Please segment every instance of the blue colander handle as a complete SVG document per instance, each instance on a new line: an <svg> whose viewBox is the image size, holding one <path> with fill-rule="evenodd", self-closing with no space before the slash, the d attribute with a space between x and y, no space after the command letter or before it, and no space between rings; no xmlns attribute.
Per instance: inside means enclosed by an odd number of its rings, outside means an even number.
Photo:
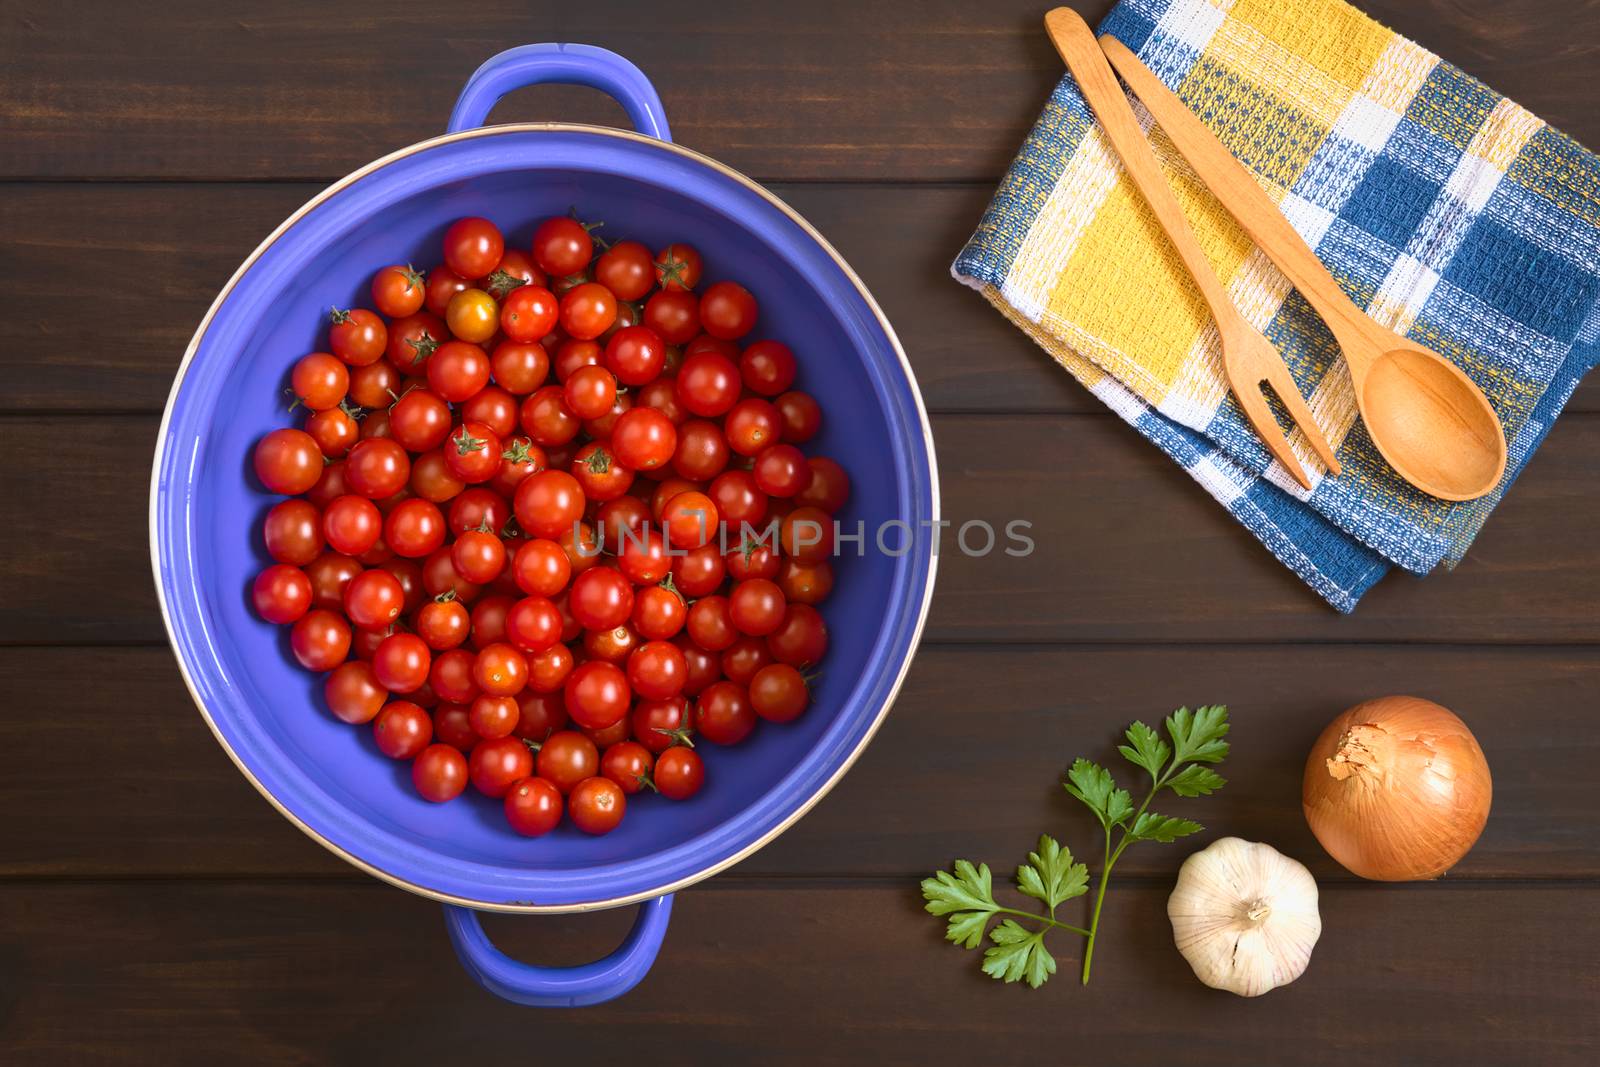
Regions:
<svg viewBox="0 0 1600 1067"><path fill-rule="evenodd" d="M532 44L506 50L488 59L471 76L459 96L447 126L450 133L481 126L495 104L508 93L518 88L547 83L576 84L599 89L620 102L638 132L666 141L672 138L659 95L640 69L622 56L602 48L581 44Z"/></svg>
<svg viewBox="0 0 1600 1067"><path fill-rule="evenodd" d="M444 905L448 934L463 966L485 989L511 1002L536 1007L580 1007L602 1003L623 995L641 981L653 963L666 933L672 905L670 893L641 903L633 928L621 946L612 954L596 962L573 967L541 967L519 962L505 955L489 941L474 910L453 905Z"/></svg>

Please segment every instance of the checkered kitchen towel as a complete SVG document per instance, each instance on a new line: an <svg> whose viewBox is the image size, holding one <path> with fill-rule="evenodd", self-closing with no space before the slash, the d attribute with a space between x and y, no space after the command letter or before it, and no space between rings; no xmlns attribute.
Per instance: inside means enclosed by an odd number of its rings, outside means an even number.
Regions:
<svg viewBox="0 0 1600 1067"><path fill-rule="evenodd" d="M1304 491L1267 455L1227 391L1214 327L1195 289L1104 141L1070 76L1059 83L952 272L979 291L1117 413L1179 462L1282 561L1340 611L1347 611L1394 564L1418 573L1458 562L1498 500L1538 446L1585 371L1600 358L1600 159L1515 104L1339 0L1123 0L1098 28L1121 39L1194 109L1256 176L1349 294L1379 320L1454 360L1483 388L1508 431L1509 473L1495 494L1455 505L1427 496L1399 480L1378 455L1359 420L1348 375L1326 328L1197 181L1162 134L1151 138L1205 250L1243 312L1280 349L1338 453L1345 472ZM1315 481L1323 471L1297 432L1290 439Z"/></svg>

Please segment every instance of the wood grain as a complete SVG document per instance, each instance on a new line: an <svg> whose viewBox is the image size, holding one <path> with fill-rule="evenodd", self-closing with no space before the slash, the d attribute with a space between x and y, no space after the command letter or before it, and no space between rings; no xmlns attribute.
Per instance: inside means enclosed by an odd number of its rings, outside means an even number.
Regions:
<svg viewBox="0 0 1600 1067"><path fill-rule="evenodd" d="M937 646L923 648L889 720L855 768L815 810L731 875L920 876L961 856L985 860L1005 872L1045 828L1086 850L1097 830L1055 783L1073 757L1101 759L1131 785L1136 780L1113 750L1118 731L1135 717L1153 722L1179 704L1227 701L1234 721L1232 755L1221 768L1230 785L1213 799L1165 804L1208 824L1210 838L1229 834L1268 842L1307 863L1320 879L1349 879L1310 836L1299 810L1299 777L1310 743L1337 712L1375 694L1410 691L1440 701L1464 716L1489 754L1495 781L1494 811L1483 838L1450 878L1600 878L1600 839L1586 775L1600 760L1600 739L1590 727L1600 678L1600 648L1439 649L1392 646L1265 647L999 648ZM18 707L38 707L28 694L48 694L48 712L0 718L0 744L10 770L0 797L0 825L8 826L0 878L363 877L305 837L259 797L226 757L191 704L169 652L153 649L0 650L0 670ZM1145 846L1130 851L1121 865L1129 874L1171 876L1187 849ZM70 765L105 769L90 780L62 772Z"/></svg>
<svg viewBox="0 0 1600 1067"><path fill-rule="evenodd" d="M1600 1025L1592 1008L1599 991L1589 947L1595 932L1592 885L1524 887L1515 894L1473 886L1324 886L1319 903L1325 929L1305 977L1263 1000L1245 1000L1201 987L1172 945L1164 880L1113 890L1089 987L1071 981L1075 945L1062 943L1063 973L1040 991L998 984L979 974L977 956L942 942L939 922L923 913L914 884L848 885L802 880L755 886L726 882L680 894L662 953L648 978L623 1000L579 1011L533 1013L495 999L471 984L450 953L437 905L378 885L170 883L0 886L0 953L8 979L0 999L0 1050L11 1063L252 1063L455 1062L466 1047L476 1055L567 1060L625 1046L663 1064L852 1062L882 1064L1068 1062L1237 1065L1243 1050L1271 1049L1295 1064L1402 1063L1590 1064ZM624 911L566 917L490 919L489 934L512 955L567 965L600 956L620 940L630 916Z"/></svg>
<svg viewBox="0 0 1600 1067"><path fill-rule="evenodd" d="M991 180L1005 168L1060 72L1039 25L1045 4L1003 0L978 5L949 0L920 4L914 20L896 3L824 0L774 11L765 4L720 2L667 13L646 0L570 5L482 0L465 20L453 8L413 0L337 13L316 0L292 0L270 6L191 0L164 3L159 20L128 4L69 5L12 0L0 46L0 177L335 178L388 151L441 132L460 87L476 65L504 47L536 41L580 41L615 49L641 66L659 88L677 139L762 179ZM1567 3L1554 18L1549 0L1464 4L1456 0L1367 0L1362 7L1589 145L1600 144L1600 117L1591 106L1589 74L1600 52L1600 7ZM622 122L620 109L590 90L541 89L499 106L495 118ZM1111 6L1103 0L1074 3L1095 21Z"/></svg>
<svg viewBox="0 0 1600 1067"><path fill-rule="evenodd" d="M1338 616L1283 568L1188 476L1110 414L1095 416L941 416L934 419L947 529L928 634L932 639L968 641L1356 641L1593 642L1600 639L1600 545L1573 512L1592 498L1600 419L1579 415L1563 420L1521 482L1496 513L1462 568L1423 580L1397 573L1379 586L1352 617ZM152 416L40 419L20 416L0 420L0 445L9 497L31 502L12 519L13 548L0 561L11 609L0 618L0 644L160 642L165 638L156 610L145 536L148 462L158 421ZM979 519L1002 531L1010 520L1031 521L1036 550L1027 558L962 554L958 527ZM982 545L980 528L972 529L969 544Z"/></svg>

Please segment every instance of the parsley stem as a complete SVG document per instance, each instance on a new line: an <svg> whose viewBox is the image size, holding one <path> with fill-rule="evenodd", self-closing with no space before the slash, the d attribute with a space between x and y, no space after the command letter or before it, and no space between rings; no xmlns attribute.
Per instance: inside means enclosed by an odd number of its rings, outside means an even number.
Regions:
<svg viewBox="0 0 1600 1067"><path fill-rule="evenodd" d="M1091 936L1090 930L1061 922L1040 913L1011 908L997 905L995 911L1025 917L1046 924L1051 927L1062 929L1087 937Z"/></svg>
<svg viewBox="0 0 1600 1067"><path fill-rule="evenodd" d="M1081 975L1081 984L1087 985L1089 981L1094 947L1096 942L1101 912L1111 871L1114 865L1131 842L1128 827L1135 825L1168 779L1178 763L1176 757L1160 776L1153 776L1153 785L1143 802L1129 821L1123 824L1122 835L1114 851L1112 848L1110 826L1105 826L1105 856L1099 878L1095 903L1091 916Z"/></svg>

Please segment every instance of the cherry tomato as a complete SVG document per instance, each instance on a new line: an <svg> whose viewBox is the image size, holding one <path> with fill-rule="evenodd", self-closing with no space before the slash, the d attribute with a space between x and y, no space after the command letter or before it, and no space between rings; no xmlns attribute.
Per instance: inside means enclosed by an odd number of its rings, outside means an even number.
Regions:
<svg viewBox="0 0 1600 1067"><path fill-rule="evenodd" d="M470 642L475 649L482 650L494 644L505 642L505 620L514 602L512 597L496 594L483 597L474 604L470 610L471 626Z"/></svg>
<svg viewBox="0 0 1600 1067"><path fill-rule="evenodd" d="M627 678L632 690L644 699L661 700L678 695L686 682L687 668L683 653L676 645L664 640L648 641L634 649L627 661Z"/></svg>
<svg viewBox="0 0 1600 1067"><path fill-rule="evenodd" d="M633 607L633 589L628 580L615 568L607 566L594 566L580 574L572 581L570 607L575 619L587 629L604 630L621 625L629 618Z"/></svg>
<svg viewBox="0 0 1600 1067"><path fill-rule="evenodd" d="M491 371L489 358L481 347L463 340L453 340L440 345L428 360L426 373L430 389L442 399L451 403L460 403L470 398L488 383Z"/></svg>
<svg viewBox="0 0 1600 1067"><path fill-rule="evenodd" d="M548 335L556 326L559 318L559 301L553 292L543 286L527 285L513 290L506 296L499 315L499 327L510 341L527 343L536 342Z"/></svg>
<svg viewBox="0 0 1600 1067"><path fill-rule="evenodd" d="M487 694L499 696L510 696L520 692L526 684L528 676L527 662L522 653L508 644L496 643L483 648L476 657L472 670L473 682Z"/></svg>
<svg viewBox="0 0 1600 1067"><path fill-rule="evenodd" d="M611 434L611 446L618 459L626 466L634 470L649 471L661 468L674 456L678 441L677 430L669 418L655 408L637 407L624 412L617 420Z"/></svg>
<svg viewBox="0 0 1600 1067"><path fill-rule="evenodd" d="M394 633L385 637L378 647L372 661L373 669L381 685L390 692L411 693L426 684L432 659L428 644L421 636L408 633Z"/></svg>
<svg viewBox="0 0 1600 1067"><path fill-rule="evenodd" d="M404 447L392 439L385 437L376 437L359 441L351 450L345 462L345 476L352 492L373 500L385 500L405 488L410 476L410 459Z"/></svg>
<svg viewBox="0 0 1600 1067"><path fill-rule="evenodd" d="M775 661L764 640L758 637L742 636L721 653L720 662L723 676L738 684L748 686L758 672Z"/></svg>
<svg viewBox="0 0 1600 1067"><path fill-rule="evenodd" d="M811 439L820 430L822 417L820 406L809 394L797 391L789 391L779 396L773 403L780 413L782 440L792 444L801 444Z"/></svg>
<svg viewBox="0 0 1600 1067"><path fill-rule="evenodd" d="M374 546L381 535L385 521L378 508L370 499L352 494L342 496L329 503L322 516L323 533L328 545L336 551L351 556L361 556Z"/></svg>
<svg viewBox="0 0 1600 1067"><path fill-rule="evenodd" d="M408 450L414 452L425 452L439 447L449 434L452 421L450 409L444 400L426 389L415 388L406 392L389 408L390 436Z"/></svg>
<svg viewBox="0 0 1600 1067"><path fill-rule="evenodd" d="M504 253L504 240L499 230L489 220L479 217L467 217L456 220L446 231L443 242L443 256L446 266L462 278L470 280L481 278L493 271Z"/></svg>
<svg viewBox="0 0 1600 1067"><path fill-rule="evenodd" d="M697 491L688 491L676 495L668 501L662 513L662 521L666 528L669 541L677 548L696 548L707 544L714 536L721 520L719 510L711 498Z"/></svg>
<svg viewBox="0 0 1600 1067"><path fill-rule="evenodd" d="M380 269L374 276L371 289L374 304L380 312L392 320L416 313L423 305L425 288L423 276L411 267L395 265Z"/></svg>
<svg viewBox="0 0 1600 1067"><path fill-rule="evenodd" d="M636 702L629 716L630 731L634 739L649 751L658 754L670 747L688 726L688 704L682 697L674 697L659 701L641 700Z"/></svg>
<svg viewBox="0 0 1600 1067"><path fill-rule="evenodd" d="M699 647L688 634L684 632L673 641L684 652L687 674L683 692L686 697L696 696L723 677L720 655Z"/></svg>
<svg viewBox="0 0 1600 1067"><path fill-rule="evenodd" d="M572 572L576 574L586 570L598 563L602 550L599 540L590 524L578 521L558 538L557 542L567 556Z"/></svg>
<svg viewBox="0 0 1600 1067"><path fill-rule="evenodd" d="M351 628L344 618L326 609L314 608L294 623L290 635L291 650L302 666L311 671L328 671L342 663L348 655L351 641Z"/></svg>
<svg viewBox="0 0 1600 1067"><path fill-rule="evenodd" d="M553 734L539 748L536 763L538 777L548 781L564 794L569 793L579 782L596 774L599 766L599 753L594 743L580 732L564 729Z"/></svg>
<svg viewBox="0 0 1600 1067"><path fill-rule="evenodd" d="M815 665L821 661L828 647L828 632L825 622L815 608L805 604L788 604L781 625L767 637L769 648L778 661L799 668Z"/></svg>
<svg viewBox="0 0 1600 1067"><path fill-rule="evenodd" d="M401 373L412 376L423 374L432 353L448 338L448 329L441 316L446 307L442 304L439 314L428 311L411 315L391 323L387 348L388 358ZM379 407L381 402L366 406Z"/></svg>
<svg viewBox="0 0 1600 1067"><path fill-rule="evenodd" d="M740 356L739 363L742 380L748 389L764 397L776 397L790 388L796 376L797 366L793 352L786 344L773 340L760 340L749 345Z"/></svg>
<svg viewBox="0 0 1600 1067"><path fill-rule="evenodd" d="M705 332L718 339L735 340L745 335L754 327L758 312L756 300L745 288L731 281L723 281L714 284L707 289L700 300L699 313L702 326Z"/></svg>
<svg viewBox="0 0 1600 1067"><path fill-rule="evenodd" d="M664 538L659 531L647 527L636 532L628 531L621 536L619 544L612 546L617 555L617 566L630 581L640 586L651 586L663 580L670 572L672 561Z"/></svg>
<svg viewBox="0 0 1600 1067"><path fill-rule="evenodd" d="M603 347L593 340L565 339L557 347L552 366L553 371L558 380L564 382L583 366L603 366Z"/></svg>
<svg viewBox="0 0 1600 1067"><path fill-rule="evenodd" d="M639 496L626 494L602 505L597 515L597 534L602 540L607 550L615 552L619 550L624 537L630 535L638 537L651 521L650 507Z"/></svg>
<svg viewBox="0 0 1600 1067"><path fill-rule="evenodd" d="M344 310L334 308L331 313L332 325L329 334L329 346L333 354L349 365L361 366L374 363L386 353L388 342L387 327L377 314L367 309L359 308Z"/></svg>
<svg viewBox="0 0 1600 1067"><path fill-rule="evenodd" d="M688 417L688 414L676 397L676 377L662 376L642 386L635 394L637 407L648 407L659 411L664 415L676 426L681 426Z"/></svg>
<svg viewBox="0 0 1600 1067"><path fill-rule="evenodd" d="M736 365L725 356L715 352L701 352L686 358L676 377L677 398L684 407L693 414L709 418L718 417L728 412L738 400L742 382Z"/></svg>
<svg viewBox="0 0 1600 1067"><path fill-rule="evenodd" d="M728 597L728 611L733 627L742 633L754 636L764 636L776 630L784 620L786 604L782 591L777 584L767 579L755 578L739 582L734 586Z"/></svg>
<svg viewBox="0 0 1600 1067"><path fill-rule="evenodd" d="M559 303L559 319L561 327L569 335L580 340L590 340L600 336L610 327L617 317L617 302L610 290L598 283L588 282L576 286L562 296Z"/></svg>
<svg viewBox="0 0 1600 1067"><path fill-rule="evenodd" d="M659 794L672 800L685 800L696 794L704 783L704 767L700 756L691 747L675 746L668 749L657 758L652 776Z"/></svg>
<svg viewBox="0 0 1600 1067"><path fill-rule="evenodd" d="M452 501L448 517L451 533L458 535L474 529L487 528L492 531L502 529L510 519L511 512L506 502L492 491L484 488L475 487L465 491Z"/></svg>
<svg viewBox="0 0 1600 1067"><path fill-rule="evenodd" d="M583 832L593 835L602 835L610 832L620 824L626 808L626 796L618 785L605 777L592 777L579 782L572 790L568 799L568 813L574 825Z"/></svg>
<svg viewBox="0 0 1600 1067"><path fill-rule="evenodd" d="M620 300L629 301L639 300L654 287L656 279L654 263L649 249L638 241L625 240L617 243L601 255L595 264L595 280L609 288Z"/></svg>
<svg viewBox="0 0 1600 1067"><path fill-rule="evenodd" d="M746 739L757 724L757 717L744 687L730 681L720 681L711 685L697 697L694 709L694 725L697 733L712 743L720 745L735 745Z"/></svg>
<svg viewBox="0 0 1600 1067"><path fill-rule="evenodd" d="M823 561L833 554L835 543L834 521L826 512L814 507L799 507L783 517L780 524L781 549L784 555L800 563L811 564Z"/></svg>
<svg viewBox="0 0 1600 1067"><path fill-rule="evenodd" d="M614 664L624 664L631 653L640 643L638 635L628 623L605 630L584 630L582 644L584 657L588 660L601 660Z"/></svg>
<svg viewBox="0 0 1600 1067"><path fill-rule="evenodd" d="M648 640L665 640L676 636L686 623L687 607L676 591L653 585L636 590L634 608L630 620L633 627L640 635Z"/></svg>
<svg viewBox="0 0 1600 1067"><path fill-rule="evenodd" d="M560 691L544 693L538 692L530 687L519 695L519 722L514 732L516 736L541 742L566 725L569 720Z"/></svg>
<svg viewBox="0 0 1600 1067"><path fill-rule="evenodd" d="M291 388L302 405L313 411L322 411L337 407L344 398L349 386L350 374L346 364L329 353L314 352L298 360L291 373Z"/></svg>
<svg viewBox="0 0 1600 1067"><path fill-rule="evenodd" d="M543 651L529 656L529 689L539 693L554 693L562 688L566 678L575 666L575 658L571 650L564 644L558 643Z"/></svg>
<svg viewBox="0 0 1600 1067"><path fill-rule="evenodd" d="M445 521L437 506L428 500L420 498L412 498L399 502L384 520L383 530L384 538L394 552L405 558L423 558L438 550L444 543L446 532Z"/></svg>
<svg viewBox="0 0 1600 1067"><path fill-rule="evenodd" d="M330 552L320 555L305 567L305 571L312 585L313 597L313 607L329 610L342 610L344 592L350 581L362 571L362 566L354 559L337 553Z"/></svg>
<svg viewBox="0 0 1600 1067"><path fill-rule="evenodd" d="M781 417L776 407L766 400L755 398L749 398L738 402L728 411L724 423L724 431L730 448L744 456L754 456L770 445L778 443L781 429Z"/></svg>
<svg viewBox="0 0 1600 1067"><path fill-rule="evenodd" d="M486 584L498 577L505 568L506 555L504 546L497 534L479 530L469 530L459 535L451 547L451 561L457 573L467 580L476 584Z"/></svg>
<svg viewBox="0 0 1600 1067"><path fill-rule="evenodd" d="M730 615L728 600L718 594L697 599L687 610L686 632L698 647L714 652L719 652L731 646L738 636Z"/></svg>
<svg viewBox="0 0 1600 1067"><path fill-rule="evenodd" d="M393 759L408 760L417 757L431 742L433 735L433 722L428 713L413 701L392 701L383 707L373 721L374 740L381 753Z"/></svg>
<svg viewBox="0 0 1600 1067"><path fill-rule="evenodd" d="M655 258L656 277L661 289L681 291L694 289L700 282L702 266L701 258L697 250L688 244L674 243L661 250Z"/></svg>
<svg viewBox="0 0 1600 1067"><path fill-rule="evenodd" d="M434 600L424 604L416 618L417 633L432 649L441 651L456 647L466 640L470 627L470 618L467 608L454 598L446 600Z"/></svg>
<svg viewBox="0 0 1600 1067"><path fill-rule="evenodd" d="M654 758L651 752L638 742L624 740L607 748L602 755L600 765L601 775L615 783L625 794L632 795L639 793L649 779L654 763Z"/></svg>
<svg viewBox="0 0 1600 1067"><path fill-rule="evenodd" d="M674 560L672 574L675 586L684 597L697 598L713 593L722 584L726 571L722 555L715 544L707 544L683 553Z"/></svg>
<svg viewBox="0 0 1600 1067"><path fill-rule="evenodd" d="M513 783L533 773L533 757L526 745L518 738L507 736L484 740L474 747L469 757L470 776L473 786L490 798L502 798Z"/></svg>
<svg viewBox="0 0 1600 1067"><path fill-rule="evenodd" d="M739 545L731 547L723 558L728 573L736 582L754 578L775 579L779 576L782 562L776 550L775 538L769 538L764 534L760 537L746 536Z"/></svg>
<svg viewBox="0 0 1600 1067"><path fill-rule="evenodd" d="M690 418L677 427L677 445L672 458L672 469L683 478L693 481L709 481L721 473L727 465L729 458L728 444L717 424L706 419Z"/></svg>
<svg viewBox="0 0 1600 1067"><path fill-rule="evenodd" d="M804 488L795 495L795 502L800 505L818 508L829 514L837 513L849 499L850 483L848 475L837 462L827 457L818 456L807 459L810 476Z"/></svg>
<svg viewBox="0 0 1600 1067"><path fill-rule="evenodd" d="M759 671L750 684L751 703L759 716L770 721L781 722L791 721L803 713L809 703L810 695L806 681L799 671L787 664L772 664Z"/></svg>
<svg viewBox="0 0 1600 1067"><path fill-rule="evenodd" d="M655 332L665 343L679 345L687 343L700 331L699 302L692 293L672 290L663 290L652 295L644 306L643 325Z"/></svg>
<svg viewBox="0 0 1600 1067"><path fill-rule="evenodd" d="M322 474L324 462L322 454L311 436L303 431L289 428L280 428L265 435L257 445L253 457L255 473L263 485L271 492L292 496L304 493L314 486Z"/></svg>
<svg viewBox="0 0 1600 1067"><path fill-rule="evenodd" d="M500 309L491 295L481 289L469 288L454 294L447 306L445 317L447 325L453 335L459 340L479 344L492 338L500 327Z"/></svg>
<svg viewBox="0 0 1600 1067"><path fill-rule="evenodd" d="M342 457L360 438L360 424L341 408L335 407L326 410L310 412L303 428L313 439L322 455L331 459Z"/></svg>
<svg viewBox="0 0 1600 1067"><path fill-rule="evenodd" d="M252 585L252 603L257 614L266 621L278 624L290 624L301 618L310 609L312 601L312 588L310 580L300 568L280 563L268 567L257 576Z"/></svg>
<svg viewBox="0 0 1600 1067"><path fill-rule="evenodd" d="M480 594L483 587L467 581L455 572L449 548L442 545L427 557L423 565L424 586L428 594L436 597L448 592L465 603L471 604Z"/></svg>
<svg viewBox="0 0 1600 1067"><path fill-rule="evenodd" d="M491 357L492 379L509 392L518 396L529 394L545 383L549 373L549 357L543 346L535 341L522 342L513 340L506 340L497 345Z"/></svg>
<svg viewBox="0 0 1600 1067"><path fill-rule="evenodd" d="M459 750L447 744L429 744L420 752L412 766L413 785L423 798L434 803L443 803L458 797L466 787L469 775L467 760Z"/></svg>
<svg viewBox="0 0 1600 1067"><path fill-rule="evenodd" d="M477 697L469 707L469 719L473 730L481 739L490 740L510 736L520 720L520 706L514 697L484 694Z"/></svg>
<svg viewBox="0 0 1600 1067"><path fill-rule="evenodd" d="M600 366L582 366L566 378L564 383L563 398L568 410L585 420L598 418L610 410L617 396L617 381L610 371Z"/></svg>
<svg viewBox="0 0 1600 1067"><path fill-rule="evenodd" d="M435 741L447 744L463 753L469 752L481 740L471 728L469 706L457 703L441 703L433 713L433 735Z"/></svg>
<svg viewBox="0 0 1600 1067"><path fill-rule="evenodd" d="M553 830L561 820L564 804L561 792L549 782L540 777L525 777L512 784L505 794L504 803L507 822L516 833L528 837L539 837Z"/></svg>
<svg viewBox="0 0 1600 1067"><path fill-rule="evenodd" d="M522 481L517 490L514 505L519 525L532 537L558 540L564 534L571 535L574 525L581 520L587 501L578 482L566 471L546 470L531 475Z"/></svg>
<svg viewBox="0 0 1600 1067"><path fill-rule="evenodd" d="M507 438L503 437L502 462L495 475L487 484L491 490L506 498L513 497L516 489L524 478L549 466L546 451L525 437L515 437Z"/></svg>
<svg viewBox="0 0 1600 1067"><path fill-rule="evenodd" d="M771 496L783 498L794 497L811 483L813 476L812 469L804 455L791 444L776 444L764 449L756 455L752 472L757 488Z"/></svg>
<svg viewBox="0 0 1600 1067"><path fill-rule="evenodd" d="M445 463L456 478L470 485L480 484L494 477L501 465L503 448L497 434L488 426L479 422L462 422L442 448Z"/></svg>
<svg viewBox="0 0 1600 1067"><path fill-rule="evenodd" d="M578 726L591 729L604 729L623 719L627 714L631 701L631 693L628 679L624 672L613 664L601 659L580 664L568 676L564 684L564 706L572 721Z"/></svg>
<svg viewBox="0 0 1600 1067"><path fill-rule="evenodd" d="M269 510L264 522L263 533L268 554L277 562L300 566L308 565L322 553L324 544L320 513L314 505L302 499L289 499L279 503Z"/></svg>
<svg viewBox="0 0 1600 1067"><path fill-rule="evenodd" d="M812 605L822 602L830 595L833 585L832 565L826 561L810 564L803 564L790 560L784 560L777 580L788 602Z"/></svg>
<svg viewBox="0 0 1600 1067"><path fill-rule="evenodd" d="M557 277L577 273L587 267L593 255L593 241L587 229L577 220L566 217L551 217L544 220L535 230L532 241L532 253L535 263L550 276Z"/></svg>
<svg viewBox="0 0 1600 1067"><path fill-rule="evenodd" d="M624 495L634 480L634 471L617 460L607 448L596 440L583 447L576 455L571 466L571 472L578 482L587 500L598 503L611 501Z"/></svg>
<svg viewBox="0 0 1600 1067"><path fill-rule="evenodd" d="M665 364L666 350L663 340L646 325L629 325L612 335L605 348L605 364L623 384L630 386L643 386L657 377Z"/></svg>
<svg viewBox="0 0 1600 1067"><path fill-rule="evenodd" d="M385 570L375 568L366 570L352 578L345 588L343 599L346 615L354 626L367 630L381 630L398 618L404 606L404 593L397 579Z"/></svg>
<svg viewBox="0 0 1600 1067"><path fill-rule="evenodd" d="M517 648L530 653L542 652L560 641L563 630L563 621L559 610L553 601L542 595L531 595L516 602L507 613L505 624L505 638Z"/></svg>
<svg viewBox="0 0 1600 1067"><path fill-rule="evenodd" d="M517 551L513 560L513 577L519 589L530 595L553 597L561 592L566 586L571 574L570 562L558 543L544 538L535 538L524 543Z"/></svg>
<svg viewBox="0 0 1600 1067"><path fill-rule="evenodd" d="M563 387L554 385L546 385L536 390L523 401L519 414L520 425L525 433L536 443L546 447L557 446L573 440L582 428L581 420L566 406Z"/></svg>
<svg viewBox="0 0 1600 1067"><path fill-rule="evenodd" d="M722 520L729 523L730 527L748 525L753 527L761 523L768 513L768 498L759 489L750 471L739 469L725 470L714 479L708 489L708 494Z"/></svg>
<svg viewBox="0 0 1600 1067"><path fill-rule="evenodd" d="M544 286L547 281L546 274L535 265L530 255L516 249L507 249L493 271L485 280L485 288L498 299L503 299L510 292L522 285Z"/></svg>
<svg viewBox="0 0 1600 1067"><path fill-rule="evenodd" d="M402 379L400 373L387 358L367 365L349 369L348 398L361 408L374 409L387 406L401 389Z"/></svg>

